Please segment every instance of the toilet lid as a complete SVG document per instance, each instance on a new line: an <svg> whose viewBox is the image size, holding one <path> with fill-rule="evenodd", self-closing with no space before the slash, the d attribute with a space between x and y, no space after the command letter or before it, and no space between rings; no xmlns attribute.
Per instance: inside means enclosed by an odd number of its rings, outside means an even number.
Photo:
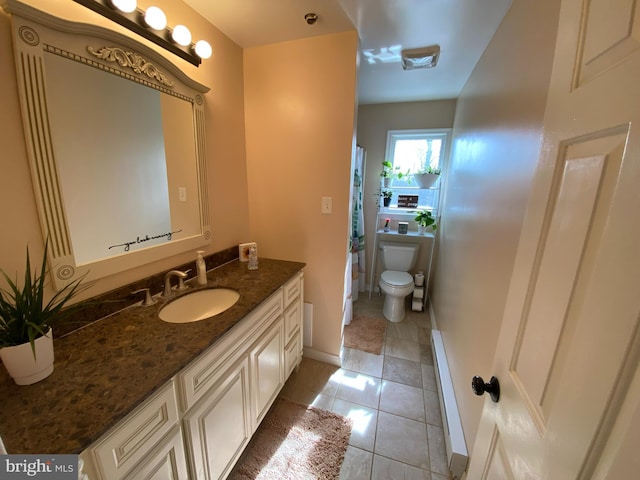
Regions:
<svg viewBox="0 0 640 480"><path fill-rule="evenodd" d="M381 278L384 282L390 285L402 286L413 283L413 277L409 273L405 272L395 271L391 270L387 270L382 273Z"/></svg>

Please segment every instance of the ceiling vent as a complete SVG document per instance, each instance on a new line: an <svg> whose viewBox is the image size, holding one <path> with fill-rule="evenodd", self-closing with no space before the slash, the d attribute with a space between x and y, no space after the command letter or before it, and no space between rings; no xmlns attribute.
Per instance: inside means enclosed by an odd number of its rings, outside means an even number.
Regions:
<svg viewBox="0 0 640 480"><path fill-rule="evenodd" d="M404 70L412 70L426 68L431 68L435 67L438 61L440 53L440 46L438 45L431 46L412 49L404 49L401 53L401 63Z"/></svg>

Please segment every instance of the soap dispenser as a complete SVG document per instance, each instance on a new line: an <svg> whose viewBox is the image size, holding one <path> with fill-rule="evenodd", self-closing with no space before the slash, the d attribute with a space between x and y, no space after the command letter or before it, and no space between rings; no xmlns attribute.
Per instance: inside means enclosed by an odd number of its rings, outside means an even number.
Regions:
<svg viewBox="0 0 640 480"><path fill-rule="evenodd" d="M197 253L196 268L197 266L197 281L199 285L207 285L206 266L205 261L203 257L204 251L200 250Z"/></svg>

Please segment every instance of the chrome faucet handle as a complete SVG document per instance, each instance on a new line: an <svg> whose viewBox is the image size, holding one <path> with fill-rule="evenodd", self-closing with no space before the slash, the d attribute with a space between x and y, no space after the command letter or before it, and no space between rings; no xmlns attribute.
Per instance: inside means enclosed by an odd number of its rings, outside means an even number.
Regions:
<svg viewBox="0 0 640 480"><path fill-rule="evenodd" d="M177 270L171 270L165 274L165 280L163 293L162 297L168 298L174 295L171 288L171 277L175 276L182 280L187 277L187 273Z"/></svg>
<svg viewBox="0 0 640 480"><path fill-rule="evenodd" d="M178 286L176 290L179 291L183 291L189 288L190 287L186 286L184 282L186 277L189 272L191 272L191 269L187 269L189 270L184 271L184 277L180 276L178 276L179 280Z"/></svg>
<svg viewBox="0 0 640 480"><path fill-rule="evenodd" d="M132 295L139 294L137 293L145 292L145 297L141 304L143 306L150 306L156 303L156 300L151 296L149 288L143 288L132 292Z"/></svg>

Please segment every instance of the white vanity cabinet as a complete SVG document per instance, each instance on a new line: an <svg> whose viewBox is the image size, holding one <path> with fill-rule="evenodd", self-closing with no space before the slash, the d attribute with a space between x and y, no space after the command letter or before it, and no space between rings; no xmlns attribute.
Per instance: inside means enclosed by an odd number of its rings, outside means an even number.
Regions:
<svg viewBox="0 0 640 480"><path fill-rule="evenodd" d="M146 401L101 439L81 454L85 464L84 469L90 480L148 479L161 480L219 480L227 477L282 388L287 378L302 359L302 328L303 274L299 273L247 315L218 341L175 376L168 384Z"/></svg>

